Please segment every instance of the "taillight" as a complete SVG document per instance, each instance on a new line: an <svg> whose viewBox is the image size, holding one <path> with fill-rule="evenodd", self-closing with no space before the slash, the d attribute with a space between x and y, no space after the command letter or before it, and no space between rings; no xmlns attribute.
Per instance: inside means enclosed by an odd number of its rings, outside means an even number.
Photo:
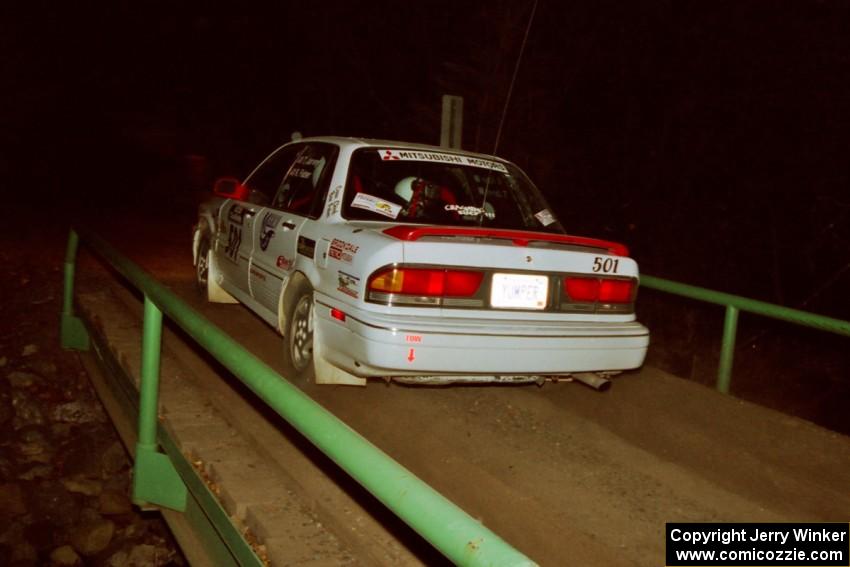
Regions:
<svg viewBox="0 0 850 567"><path fill-rule="evenodd" d="M569 277L569 276L564 279L566 293L572 301L587 302L594 302L598 300L599 294L599 278Z"/></svg>
<svg viewBox="0 0 850 567"><path fill-rule="evenodd" d="M617 304L630 303L634 301L635 287L635 279L615 279L569 276L565 276L564 281L564 290L569 300L576 302L595 302L608 304L612 303Z"/></svg>
<svg viewBox="0 0 850 567"><path fill-rule="evenodd" d="M599 301L603 303L628 303L632 301L635 287L634 280L622 280L602 279L600 283L599 296Z"/></svg>
<svg viewBox="0 0 850 567"><path fill-rule="evenodd" d="M389 267L378 271L371 276L367 287L369 300L381 303L399 303L425 305L460 305L455 298L471 298L477 294L485 273L476 271L433 268Z"/></svg>

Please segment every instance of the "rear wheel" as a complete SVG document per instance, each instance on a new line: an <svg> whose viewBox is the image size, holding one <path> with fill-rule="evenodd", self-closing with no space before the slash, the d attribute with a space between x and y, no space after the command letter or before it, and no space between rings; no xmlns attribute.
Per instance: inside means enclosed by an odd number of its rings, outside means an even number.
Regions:
<svg viewBox="0 0 850 567"><path fill-rule="evenodd" d="M309 283L302 278L293 282L294 288L287 306L286 318L287 326L285 337L284 364L289 379L312 380L314 376L313 353L314 336L313 331L313 291Z"/></svg>

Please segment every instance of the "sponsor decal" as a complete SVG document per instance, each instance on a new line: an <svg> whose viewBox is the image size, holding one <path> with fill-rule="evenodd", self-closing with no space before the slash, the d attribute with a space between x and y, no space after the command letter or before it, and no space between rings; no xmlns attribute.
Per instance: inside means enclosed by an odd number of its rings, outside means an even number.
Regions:
<svg viewBox="0 0 850 567"><path fill-rule="evenodd" d="M396 204L365 193L357 193L351 203L351 207L372 211L395 220L403 208Z"/></svg>
<svg viewBox="0 0 850 567"><path fill-rule="evenodd" d="M278 256L276 262L276 266L281 269L285 270L289 270L293 265L293 261L289 259L284 256Z"/></svg>
<svg viewBox="0 0 850 567"><path fill-rule="evenodd" d="M379 149L378 152L382 160L388 161L392 160L437 162L452 163L476 167L507 173L507 169L505 165L496 161L470 156L438 152L394 149Z"/></svg>
<svg viewBox="0 0 850 567"><path fill-rule="evenodd" d="M235 204L228 209L227 221L228 219L227 231L228 229L227 242L224 251L227 258L234 262L238 263L238 256L242 238L242 226L244 222L245 215L251 212L246 208Z"/></svg>
<svg viewBox="0 0 850 567"><path fill-rule="evenodd" d="M338 291L355 299L359 297L359 290L358 292L360 278L338 270Z"/></svg>
<svg viewBox="0 0 850 567"><path fill-rule="evenodd" d="M312 177L318 172L320 172L323 167L325 161L323 157L315 158L310 156L305 153L301 153L297 158L288 172L287 177L294 177L302 179L307 179Z"/></svg>
<svg viewBox="0 0 850 567"><path fill-rule="evenodd" d="M543 226L547 226L555 222L555 218L548 209L544 209L534 214L537 219Z"/></svg>
<svg viewBox="0 0 850 567"><path fill-rule="evenodd" d="M484 207L469 206L465 206L454 204L448 204L443 208L447 211L454 211L463 216L471 216L475 217L483 215L489 219L495 218L495 214L492 210L492 205L491 207L488 202Z"/></svg>
<svg viewBox="0 0 850 567"><path fill-rule="evenodd" d="M340 208L342 190L342 186L338 186L332 190L328 198L329 203L328 206L326 216L329 217L338 213Z"/></svg>
<svg viewBox="0 0 850 567"><path fill-rule="evenodd" d="M298 236L297 252L302 255L312 259L314 258L315 250L315 241L311 239L302 236Z"/></svg>
<svg viewBox="0 0 850 567"><path fill-rule="evenodd" d="M594 257L592 268L593 273L612 273L616 274L618 271L619 259L612 258Z"/></svg>
<svg viewBox="0 0 850 567"><path fill-rule="evenodd" d="M238 254L241 243L242 231L241 227L231 223L228 227L228 240L225 249L225 256L234 262L238 262Z"/></svg>
<svg viewBox="0 0 850 567"><path fill-rule="evenodd" d="M351 263L355 254L359 251L359 246L350 243L339 239L333 239L329 247L328 255L332 258L345 263Z"/></svg>
<svg viewBox="0 0 850 567"><path fill-rule="evenodd" d="M262 223L260 241L260 247L262 251L265 251L268 247L271 240L275 234L274 228L276 227L282 216L268 212L264 217Z"/></svg>

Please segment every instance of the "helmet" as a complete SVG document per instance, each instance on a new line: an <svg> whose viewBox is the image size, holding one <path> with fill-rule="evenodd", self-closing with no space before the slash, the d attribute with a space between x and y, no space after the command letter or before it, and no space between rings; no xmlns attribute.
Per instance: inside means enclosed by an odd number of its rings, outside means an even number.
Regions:
<svg viewBox="0 0 850 567"><path fill-rule="evenodd" d="M414 187L418 179L413 176L409 176L402 179L395 185L394 192L406 202L410 202L414 193Z"/></svg>

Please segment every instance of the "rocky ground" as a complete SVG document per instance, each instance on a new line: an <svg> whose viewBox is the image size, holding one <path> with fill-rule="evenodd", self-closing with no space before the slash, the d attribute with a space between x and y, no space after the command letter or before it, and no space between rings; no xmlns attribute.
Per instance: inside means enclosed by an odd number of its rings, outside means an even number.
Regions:
<svg viewBox="0 0 850 567"><path fill-rule="evenodd" d="M94 392L76 354L59 348L58 326L61 303L61 267L64 236L60 230L50 237L27 234L24 228L2 238L0 257L5 272L0 277L0 455L0 564L21 566L38 565L154 566L186 564L162 519L156 514L142 513L132 505L129 496L131 470L129 458Z"/></svg>

